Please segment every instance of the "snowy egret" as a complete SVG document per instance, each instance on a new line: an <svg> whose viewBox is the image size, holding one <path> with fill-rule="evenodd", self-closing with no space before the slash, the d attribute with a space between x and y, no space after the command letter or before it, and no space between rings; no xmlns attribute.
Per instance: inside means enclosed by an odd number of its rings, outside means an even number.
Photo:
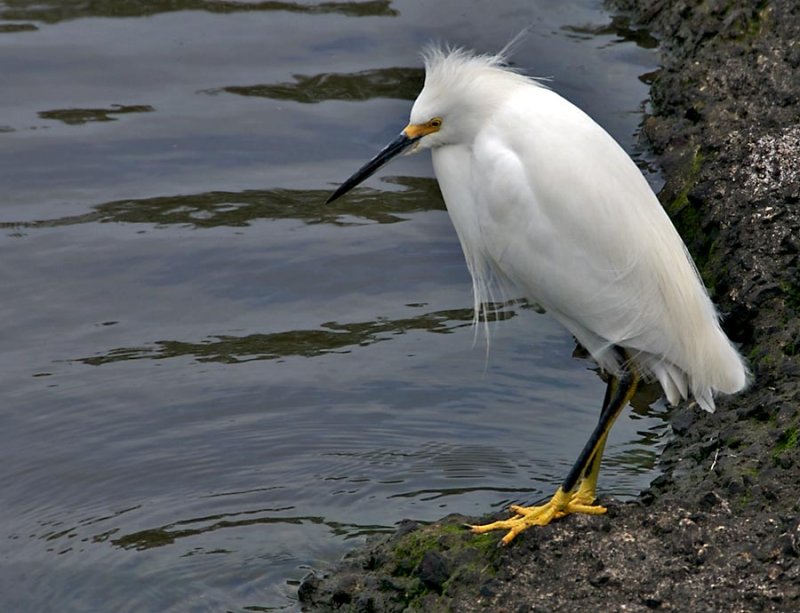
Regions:
<svg viewBox="0 0 800 613"><path fill-rule="evenodd" d="M482 56L460 49L430 48L423 54L426 71L425 83L411 110L410 121L401 134L343 184L327 200L336 200L401 152L431 149L435 174L462 247L473 282L475 309L490 299L493 280L512 293L532 299L567 328L610 376L598 423L562 485L546 504L532 507L512 506L510 519L472 527L473 531L507 530L502 543L507 543L529 526L542 525L571 513L602 514L606 509L595 504L595 490L605 443L610 429L643 378L658 380L671 405L692 395L701 408L713 412L715 393L732 394L745 388L749 375L746 365L721 328L717 314L685 246L641 172L615 140L581 110L535 80L508 68L502 53Z"/></svg>

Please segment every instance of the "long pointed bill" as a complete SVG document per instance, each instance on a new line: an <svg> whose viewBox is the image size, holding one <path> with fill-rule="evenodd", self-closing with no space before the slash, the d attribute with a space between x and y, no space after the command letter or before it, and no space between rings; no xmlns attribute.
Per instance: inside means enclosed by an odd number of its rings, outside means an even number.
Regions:
<svg viewBox="0 0 800 613"><path fill-rule="evenodd" d="M381 150L376 156L364 165L336 189L327 200L326 204L330 203L337 199L365 180L373 174L392 159L404 151L422 137L421 135L414 137L408 137L405 133L401 133L398 137Z"/></svg>

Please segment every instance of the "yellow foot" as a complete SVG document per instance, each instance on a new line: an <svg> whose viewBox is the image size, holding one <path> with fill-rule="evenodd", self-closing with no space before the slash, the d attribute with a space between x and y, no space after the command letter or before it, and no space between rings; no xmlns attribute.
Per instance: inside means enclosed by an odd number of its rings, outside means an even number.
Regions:
<svg viewBox="0 0 800 613"><path fill-rule="evenodd" d="M606 508L598 505L593 505L593 496L589 499L585 492L578 491L571 493L565 493L560 487L550 501L541 506L527 507L512 505L509 509L517 515L507 520L503 520L484 525L468 525L473 533L483 533L496 530L509 530L502 540L502 544L507 545L519 534L530 526L542 526L571 513L581 513L597 515L606 513Z"/></svg>

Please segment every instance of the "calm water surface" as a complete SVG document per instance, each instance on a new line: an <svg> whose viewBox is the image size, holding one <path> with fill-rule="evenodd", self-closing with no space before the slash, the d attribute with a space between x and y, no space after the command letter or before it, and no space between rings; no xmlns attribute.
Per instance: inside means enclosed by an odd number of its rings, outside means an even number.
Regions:
<svg viewBox="0 0 800 613"><path fill-rule="evenodd" d="M565 474L596 421L604 387L589 361L573 357L573 339L546 317L518 305L507 306L494 329L488 361L482 338L473 345L470 282L426 154L399 160L354 195L325 208L324 196L401 129L423 77L418 49L432 39L495 52L527 23L533 28L513 60L586 109L632 152L646 86L639 77L656 67L647 39L611 20L596 0L480 2L476 1L240 2L205 0L76 2L0 0L0 237L2 297L0 472L0 611L251 611L294 608L297 580L335 560L373 531L389 530L402 518L431 521L451 512L479 514L547 495ZM601 484L602 493L630 497L648 482L664 426L643 396L614 431Z"/></svg>

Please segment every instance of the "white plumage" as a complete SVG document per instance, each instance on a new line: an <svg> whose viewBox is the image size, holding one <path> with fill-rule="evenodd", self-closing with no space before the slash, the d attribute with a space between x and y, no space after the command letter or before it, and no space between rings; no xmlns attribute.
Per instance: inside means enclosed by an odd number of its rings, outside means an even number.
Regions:
<svg viewBox="0 0 800 613"><path fill-rule="evenodd" d="M541 305L571 331L603 368L613 373L618 367L614 345L627 348L640 372L656 377L671 404L691 393L703 409L714 410L714 392L735 393L747 384L747 370L740 356L720 328L716 312L681 239L638 168L617 143L585 113L538 82L504 68L500 56L475 56L460 50L431 49L425 54L426 82L411 112L411 125L442 117L442 129L420 140L418 147L431 147L435 173L462 246L472 278L476 305L489 300L490 276Z"/></svg>

